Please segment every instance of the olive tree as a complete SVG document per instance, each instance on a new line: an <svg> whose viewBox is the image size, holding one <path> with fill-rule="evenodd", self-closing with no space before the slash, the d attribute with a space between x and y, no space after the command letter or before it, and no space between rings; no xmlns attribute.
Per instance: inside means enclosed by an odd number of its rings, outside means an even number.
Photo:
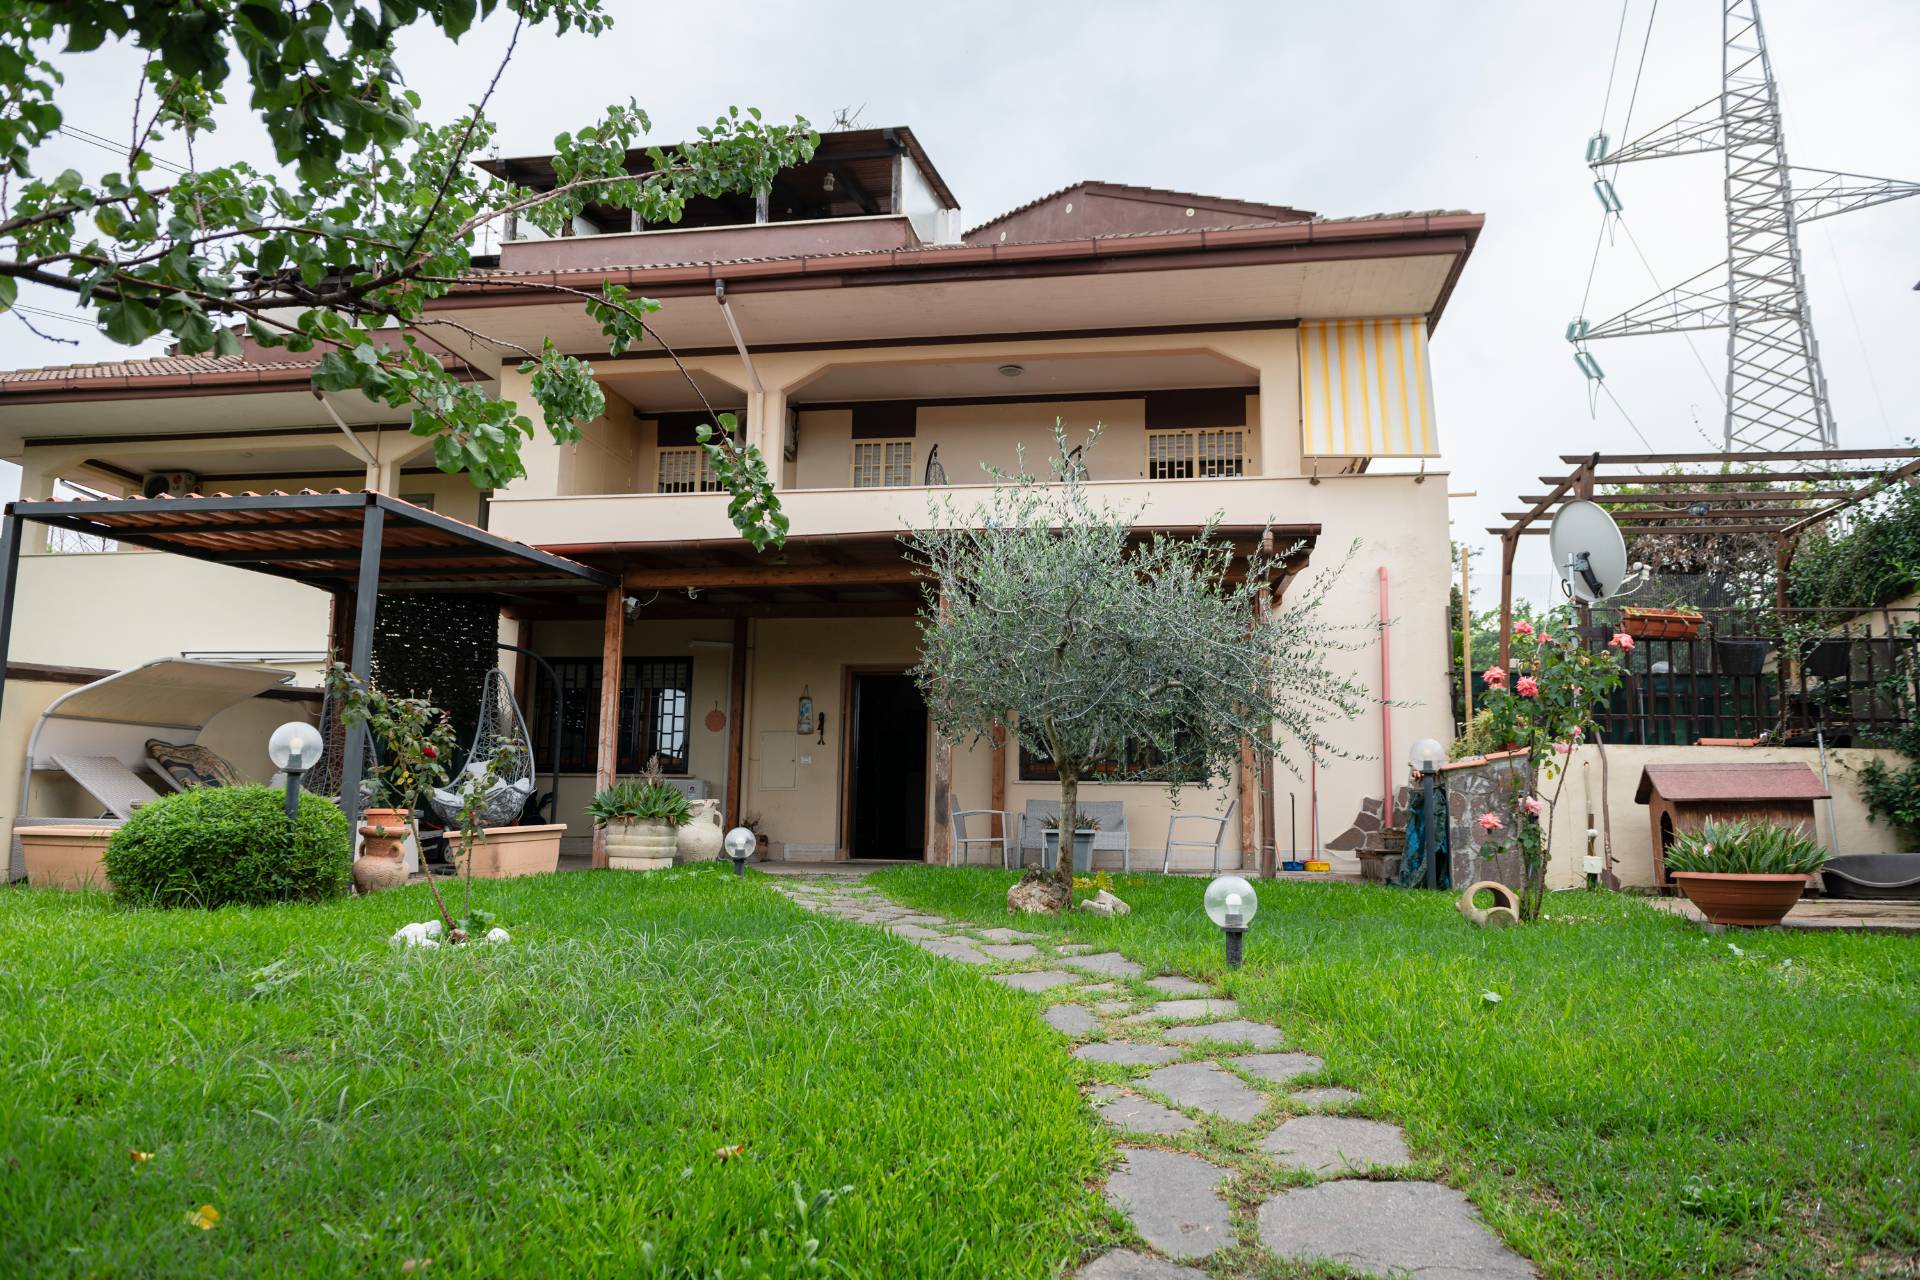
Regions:
<svg viewBox="0 0 1920 1280"><path fill-rule="evenodd" d="M653 225L677 222L690 198L765 189L780 169L808 159L819 140L804 119L777 126L731 108L685 146L649 149L647 173L629 173L627 158L651 126L636 103L617 104L554 141L556 186L540 192L490 178L473 164L495 136L486 110L525 26L593 37L612 24L601 0L319 0L296 4L276 0L0 0L0 310L33 327L15 307L23 284L64 295L123 345L168 333L182 354L238 355L243 331L265 347L320 354L311 380L316 391L354 390L409 415L413 433L432 438L437 466L492 489L525 474L519 448L536 430L527 412L446 367L443 343L493 350L519 363L547 432L567 443L605 407L590 364L545 342L536 350L473 329L428 304L453 292L532 284L575 297L601 328L614 356L649 337L655 303L610 283L590 292L474 267L473 250L481 231L512 216L558 235L588 203L631 210ZM444 123L426 122L398 64L397 36L418 24L458 40L496 11L513 16L505 53L467 112ZM786 527L759 451L734 441L724 414L699 433L741 533L758 548L781 541ZM68 123L67 108L109 109L86 57L111 40L139 52L144 68L110 111L129 123L121 145ZM264 169L220 153L213 118L237 80L279 166ZM44 163L61 134L114 151L96 175Z"/></svg>
<svg viewBox="0 0 1920 1280"><path fill-rule="evenodd" d="M930 580L920 621L922 657L914 672L936 728L947 741L972 745L1003 735L1052 762L1058 773L1063 832L1056 902L1071 900L1070 816L1078 813L1079 787L1090 771L1167 784L1226 781L1246 744L1298 773L1298 755L1321 759L1349 754L1322 733L1322 724L1359 715L1372 695L1329 665L1330 654L1353 646L1345 628L1321 616L1332 573L1315 573L1273 608L1262 599L1297 547L1275 546L1270 531L1248 552L1220 533L1217 516L1195 535L1136 534L1142 508L1103 503L1088 482L1082 457L1099 433L1071 452L1058 423L1046 478L1028 473L1023 456L1016 474L994 473L990 496L966 508L950 497L936 503L929 524L904 539Z"/></svg>

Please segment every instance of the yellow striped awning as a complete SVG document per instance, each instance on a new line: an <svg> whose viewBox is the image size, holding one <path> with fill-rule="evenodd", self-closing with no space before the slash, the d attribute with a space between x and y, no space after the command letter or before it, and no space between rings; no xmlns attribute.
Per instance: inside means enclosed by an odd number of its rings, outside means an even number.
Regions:
<svg viewBox="0 0 1920 1280"><path fill-rule="evenodd" d="M1304 321L1299 326L1303 455L1309 456L1358 457L1435 457L1439 453L1433 408L1426 319L1420 316L1354 320Z"/></svg>

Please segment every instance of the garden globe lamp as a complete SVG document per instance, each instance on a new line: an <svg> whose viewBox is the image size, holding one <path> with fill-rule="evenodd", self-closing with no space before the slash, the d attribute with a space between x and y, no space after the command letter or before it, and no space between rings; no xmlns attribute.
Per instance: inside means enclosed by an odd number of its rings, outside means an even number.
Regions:
<svg viewBox="0 0 1920 1280"><path fill-rule="evenodd" d="M279 726L270 737L267 749L273 766L285 774L285 805L289 822L297 819L299 796L304 772L317 766L325 755L324 743L317 728L303 721L294 721Z"/></svg>
<svg viewBox="0 0 1920 1280"><path fill-rule="evenodd" d="M1257 897L1250 883L1238 876L1222 876L1213 880L1206 889L1203 901L1205 911L1216 926L1222 929L1225 939L1227 964L1231 968L1238 968L1242 962L1244 932L1257 910Z"/></svg>
<svg viewBox="0 0 1920 1280"><path fill-rule="evenodd" d="M733 863L736 877L743 875L746 863L752 856L757 846L757 840L753 832L745 827L736 827L728 832L723 839L723 852Z"/></svg>
<svg viewBox="0 0 1920 1280"><path fill-rule="evenodd" d="M1434 849L1436 828L1435 795L1438 768L1445 758L1445 749L1439 741L1429 738L1423 738L1413 743L1409 752L1410 769L1420 774L1422 789L1422 813L1421 850L1424 859L1425 885L1429 888L1437 887L1437 860Z"/></svg>

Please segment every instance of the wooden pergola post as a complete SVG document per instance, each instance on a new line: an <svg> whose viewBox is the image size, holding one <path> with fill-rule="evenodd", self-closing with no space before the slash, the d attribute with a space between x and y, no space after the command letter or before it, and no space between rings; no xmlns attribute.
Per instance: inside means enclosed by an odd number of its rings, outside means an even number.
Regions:
<svg viewBox="0 0 1920 1280"><path fill-rule="evenodd" d="M729 708L725 808L729 827L741 825L744 764L745 689L748 660L748 618L736 616L732 625L729 680Z"/></svg>
<svg viewBox="0 0 1920 1280"><path fill-rule="evenodd" d="M618 771L619 718L624 646L625 602L623 589L617 585L607 590L605 600L596 762L596 790L602 790L614 784ZM595 826L591 864L595 869L609 866L605 829Z"/></svg>

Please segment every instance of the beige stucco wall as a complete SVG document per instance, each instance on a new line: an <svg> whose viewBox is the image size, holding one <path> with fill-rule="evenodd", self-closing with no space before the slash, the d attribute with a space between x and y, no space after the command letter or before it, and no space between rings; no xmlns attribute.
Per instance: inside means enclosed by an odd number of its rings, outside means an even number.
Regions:
<svg viewBox="0 0 1920 1280"><path fill-rule="evenodd" d="M1733 748L1617 745L1606 747L1605 787L1599 748L1589 745L1575 751L1557 806L1550 816L1553 850L1548 879L1549 889L1573 888L1585 883L1582 869L1590 814L1595 828L1600 828L1602 796L1610 806L1613 854L1616 872L1627 886L1653 885L1652 849L1654 841L1648 807L1633 800L1643 769L1649 764L1802 762L1818 774L1821 766L1817 749L1773 747ZM1906 850L1900 834L1873 821L1859 795L1852 774L1869 759L1880 756L1898 765L1897 752L1845 748L1828 751L1832 817L1825 801L1815 801L1815 836L1827 847L1840 854L1896 852ZM1541 798L1551 801L1554 788L1549 782Z"/></svg>
<svg viewBox="0 0 1920 1280"><path fill-rule="evenodd" d="M330 605L327 593L274 577L158 552L123 552L22 555L10 657L14 661L118 670L153 658L191 653L325 653ZM303 674L301 683L315 682L317 667L293 663Z"/></svg>

